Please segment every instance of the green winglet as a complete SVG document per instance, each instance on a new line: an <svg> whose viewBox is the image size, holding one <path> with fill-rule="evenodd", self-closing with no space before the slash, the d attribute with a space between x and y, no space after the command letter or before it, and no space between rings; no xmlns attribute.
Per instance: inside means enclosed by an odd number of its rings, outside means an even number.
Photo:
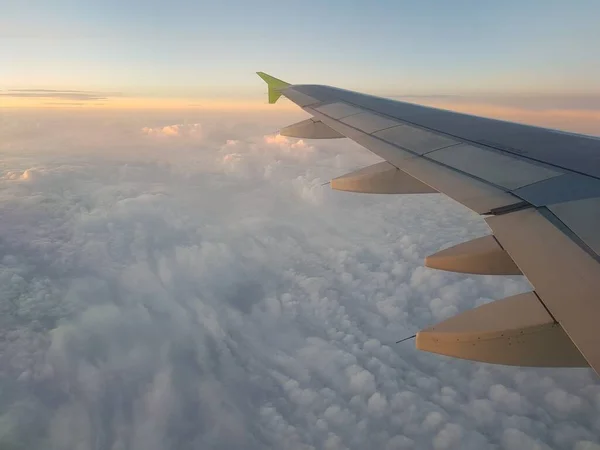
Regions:
<svg viewBox="0 0 600 450"><path fill-rule="evenodd" d="M258 75L267 83L268 87L268 100L269 104L274 104L279 98L282 95L280 91L283 89L291 85L290 84L269 75L263 72L257 72L257 76Z"/></svg>

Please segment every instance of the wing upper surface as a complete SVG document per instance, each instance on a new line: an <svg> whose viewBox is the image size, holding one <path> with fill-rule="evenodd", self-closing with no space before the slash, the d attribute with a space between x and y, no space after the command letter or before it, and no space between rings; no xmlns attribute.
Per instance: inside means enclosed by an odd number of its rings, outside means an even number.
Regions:
<svg viewBox="0 0 600 450"><path fill-rule="evenodd" d="M600 177L600 138L586 136L514 123L447 111L435 108L387 99L326 86L310 85L294 85L293 89L325 103L342 102L350 104L410 123L427 129L436 130L451 136L456 136L463 140L515 154L595 177Z"/></svg>

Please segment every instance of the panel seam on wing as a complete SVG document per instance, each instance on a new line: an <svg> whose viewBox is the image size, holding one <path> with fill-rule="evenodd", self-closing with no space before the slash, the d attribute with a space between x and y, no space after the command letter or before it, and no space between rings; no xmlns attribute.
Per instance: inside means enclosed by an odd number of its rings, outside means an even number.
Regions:
<svg viewBox="0 0 600 450"><path fill-rule="evenodd" d="M551 211L547 207L543 206L535 209L560 231L566 235L591 257L599 263L600 263L600 256L582 239L570 228L557 216Z"/></svg>
<svg viewBox="0 0 600 450"><path fill-rule="evenodd" d="M560 324L559 323L549 309L536 291L535 290L531 292L536 296L536 297L549 315L556 324Z"/></svg>
<svg viewBox="0 0 600 450"><path fill-rule="evenodd" d="M410 125L429 132L461 141L458 143L469 144L481 147L499 152L500 154L509 155L517 159L529 162L533 161L538 164L544 165L550 168L557 169L566 173L574 173L585 176L590 176L600 180L600 178L574 170L565 168L564 167L534 158L522 155L506 149L502 149L488 144L463 138L461 137L430 128L393 116L388 115L372 109L344 100L338 98L336 101L331 101L326 104L343 103L361 109L366 112L370 112L394 120L398 120ZM329 116L328 117L334 120L339 120Z"/></svg>

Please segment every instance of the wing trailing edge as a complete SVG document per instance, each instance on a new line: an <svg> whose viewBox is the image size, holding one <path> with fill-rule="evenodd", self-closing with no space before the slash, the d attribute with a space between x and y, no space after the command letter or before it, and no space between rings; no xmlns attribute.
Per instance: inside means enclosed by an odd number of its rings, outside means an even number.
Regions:
<svg viewBox="0 0 600 450"><path fill-rule="evenodd" d="M459 358L497 364L539 367L588 367L588 363L559 324L555 322L534 293L530 292L495 301L464 312L431 327L418 332L416 336L416 347L421 350Z"/></svg>

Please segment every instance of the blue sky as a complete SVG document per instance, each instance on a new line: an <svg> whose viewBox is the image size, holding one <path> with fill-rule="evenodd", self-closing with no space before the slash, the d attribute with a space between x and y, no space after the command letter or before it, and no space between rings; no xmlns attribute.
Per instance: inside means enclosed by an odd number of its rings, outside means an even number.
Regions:
<svg viewBox="0 0 600 450"><path fill-rule="evenodd" d="M597 25L600 3L592 0L563 1L545 0L486 2L466 0L454 1L300 1L155 1L26 0L22 1L1 0L3 13L0 18L0 88L102 89L149 96L170 96L243 95L256 88L255 70L264 70L291 82L331 84L349 88L391 93L536 92L600 92L600 29Z"/></svg>

